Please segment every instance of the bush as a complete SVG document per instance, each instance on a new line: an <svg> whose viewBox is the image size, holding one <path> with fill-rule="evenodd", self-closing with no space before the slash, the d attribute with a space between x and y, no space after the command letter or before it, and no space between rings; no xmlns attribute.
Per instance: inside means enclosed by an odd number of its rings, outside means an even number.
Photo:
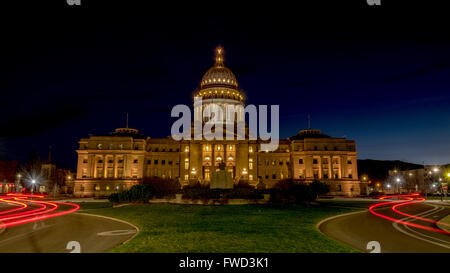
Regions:
<svg viewBox="0 0 450 273"><path fill-rule="evenodd" d="M197 183L196 183L192 185L185 186L184 189L209 189L209 185L203 184L201 184L198 180Z"/></svg>
<svg viewBox="0 0 450 273"><path fill-rule="evenodd" d="M315 196L327 194L330 190L330 185L327 184L319 181L320 180L314 180L310 185L312 189L312 191L317 195Z"/></svg>
<svg viewBox="0 0 450 273"><path fill-rule="evenodd" d="M316 191L315 193L311 185L302 184L298 183L299 184L293 184L290 190L292 190L291 191L296 203L310 202L314 201L317 197Z"/></svg>
<svg viewBox="0 0 450 273"><path fill-rule="evenodd" d="M108 200L113 203L118 203L119 201L119 193L113 193L108 196Z"/></svg>
<svg viewBox="0 0 450 273"><path fill-rule="evenodd" d="M148 178L143 181L143 185L145 185L149 187L153 193L157 198L163 198L163 197L168 195L172 195L180 191L181 187L181 186L178 180L172 179L164 179L155 177L153 178Z"/></svg>
<svg viewBox="0 0 450 273"><path fill-rule="evenodd" d="M182 190L183 194L183 198L188 199L196 200L197 199L205 201L212 199L222 200L231 199L262 199L263 197L260 191L258 191L252 188L246 188L224 189L211 189L203 187L195 188L191 187L187 187Z"/></svg>
<svg viewBox="0 0 450 273"><path fill-rule="evenodd" d="M239 180L238 184L234 186L234 189L254 189L254 187L249 184L248 180Z"/></svg>
<svg viewBox="0 0 450 273"><path fill-rule="evenodd" d="M128 190L123 191L116 193L111 194L108 198L110 202L116 203L127 202L146 202L153 197L153 192L151 188L147 185L134 185Z"/></svg>
<svg viewBox="0 0 450 273"><path fill-rule="evenodd" d="M316 180L309 184L301 183L297 182L292 179L284 179L279 181L275 184L273 189L270 190L272 202L293 202L297 203L310 202L314 201L319 194L325 194L329 192L329 185Z"/></svg>

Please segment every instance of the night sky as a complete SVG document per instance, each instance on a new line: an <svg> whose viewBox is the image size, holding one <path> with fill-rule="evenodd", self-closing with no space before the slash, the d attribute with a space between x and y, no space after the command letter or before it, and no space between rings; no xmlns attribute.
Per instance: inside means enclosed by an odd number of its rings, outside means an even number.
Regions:
<svg viewBox="0 0 450 273"><path fill-rule="evenodd" d="M226 50L225 63L235 74L249 104L280 105L280 134L282 138L291 136L307 126L307 114L311 114L311 126L335 137L345 137L356 141L359 159L401 160L422 164L442 164L450 162L450 35L448 17L440 7L410 6L390 6L385 0L380 8L368 6L364 1L336 1L332 4L294 6L288 2L278 1L276 6L250 1L245 5L238 1L214 2L170 2L162 6L142 6L138 3L82 0L81 7L69 7L63 0L45 4L37 1L29 5L2 7L1 26L1 56L0 158L25 161L33 148L45 159L52 144L54 162L61 167L75 169L78 140L89 135L104 135L119 127L124 127L127 111L130 126L151 137L157 138L169 136L171 125L176 119L170 117L171 108L177 104L192 104L193 94L206 70L213 65L214 48L220 44Z"/></svg>

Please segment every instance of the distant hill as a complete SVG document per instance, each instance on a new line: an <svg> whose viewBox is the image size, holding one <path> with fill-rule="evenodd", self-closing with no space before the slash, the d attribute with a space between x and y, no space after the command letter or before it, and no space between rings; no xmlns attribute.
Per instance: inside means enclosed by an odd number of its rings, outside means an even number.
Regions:
<svg viewBox="0 0 450 273"><path fill-rule="evenodd" d="M366 159L362 160L357 160L358 166L358 175L360 176L364 174L368 175L370 179L383 180L388 176L388 171L394 169L403 170L407 170L424 168L424 165L417 164L405 162L397 160L391 161L393 160L377 160Z"/></svg>

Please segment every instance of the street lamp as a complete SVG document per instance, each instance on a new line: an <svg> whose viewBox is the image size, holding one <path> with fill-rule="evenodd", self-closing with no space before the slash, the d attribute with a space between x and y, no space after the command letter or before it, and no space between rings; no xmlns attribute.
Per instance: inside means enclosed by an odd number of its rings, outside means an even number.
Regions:
<svg viewBox="0 0 450 273"><path fill-rule="evenodd" d="M401 194L400 185L401 180L398 176L396 179L398 190L398 194L400 195ZM400 196L398 196L398 199L400 199Z"/></svg>
<svg viewBox="0 0 450 273"><path fill-rule="evenodd" d="M33 179L31 180L32 184L32 193L34 193L34 189L36 181L37 180Z"/></svg>

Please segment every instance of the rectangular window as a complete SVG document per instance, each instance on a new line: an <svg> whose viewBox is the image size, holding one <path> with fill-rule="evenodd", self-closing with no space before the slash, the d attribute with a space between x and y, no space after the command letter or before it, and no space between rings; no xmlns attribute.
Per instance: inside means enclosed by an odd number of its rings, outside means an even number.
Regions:
<svg viewBox="0 0 450 273"><path fill-rule="evenodd" d="M158 164L158 160L154 160L154 164Z"/></svg>
<svg viewBox="0 0 450 273"><path fill-rule="evenodd" d="M301 157L298 161L298 164L304 164L303 161L303 159Z"/></svg>
<svg viewBox="0 0 450 273"><path fill-rule="evenodd" d="M171 165L174 163L172 161L168 161L168 164Z"/></svg>
<svg viewBox="0 0 450 273"><path fill-rule="evenodd" d="M88 163L88 159L86 157L84 160L83 158L83 163Z"/></svg>
<svg viewBox="0 0 450 273"><path fill-rule="evenodd" d="M249 180L252 181L253 179L253 175L250 174L249 176Z"/></svg>
<svg viewBox="0 0 450 273"><path fill-rule="evenodd" d="M151 160L147 160L147 164L151 164Z"/></svg>
<svg viewBox="0 0 450 273"><path fill-rule="evenodd" d="M317 159L313 159L313 164L318 164L318 160Z"/></svg>
<svg viewBox="0 0 450 273"><path fill-rule="evenodd" d="M352 162L353 161L349 160L348 159L347 164L352 164Z"/></svg>
<svg viewBox="0 0 450 273"><path fill-rule="evenodd" d="M205 180L210 180L210 170L206 168L204 171L205 173L204 172L205 176Z"/></svg>
<svg viewBox="0 0 450 273"><path fill-rule="evenodd" d="M189 179L189 175L185 175L184 178L184 180L188 180Z"/></svg>
<svg viewBox="0 0 450 273"><path fill-rule="evenodd" d="M138 160L136 158L133 162L134 164L138 163Z"/></svg>
<svg viewBox="0 0 450 273"><path fill-rule="evenodd" d="M304 170L300 170L299 173L299 177L300 179L304 178Z"/></svg>
<svg viewBox="0 0 450 273"><path fill-rule="evenodd" d="M339 174L337 170L335 171L334 172L334 178L337 179L339 178Z"/></svg>
<svg viewBox="0 0 450 273"><path fill-rule="evenodd" d="M318 170L314 170L314 171L313 175L315 179L318 179L319 177Z"/></svg>
<svg viewBox="0 0 450 273"><path fill-rule="evenodd" d="M162 160L161 163L163 165L165 165L165 160Z"/></svg>

